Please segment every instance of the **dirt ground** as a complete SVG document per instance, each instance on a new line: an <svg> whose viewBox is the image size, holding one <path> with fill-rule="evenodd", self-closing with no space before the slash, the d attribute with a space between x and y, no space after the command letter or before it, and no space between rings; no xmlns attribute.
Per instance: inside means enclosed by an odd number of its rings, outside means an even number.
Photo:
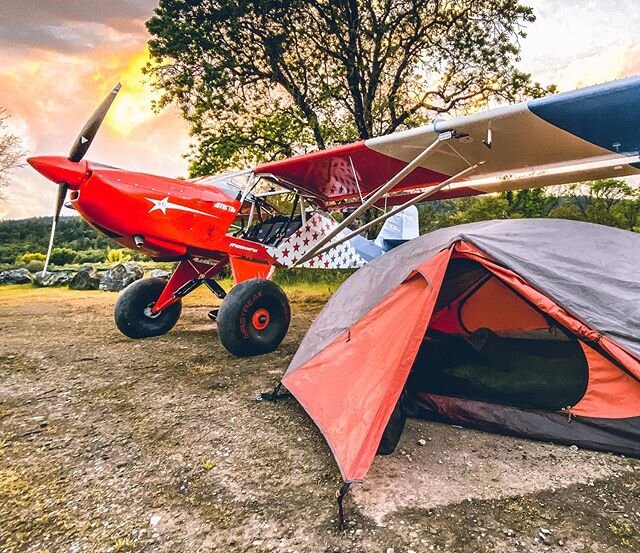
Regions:
<svg viewBox="0 0 640 553"><path fill-rule="evenodd" d="M275 404L255 401L258 394L272 387L285 370L303 334L327 296L292 291L294 319L290 333L278 351L259 358L235 359L219 345L213 324L206 317L211 297L204 292L189 297L177 327L167 336L134 342L118 333L111 317L116 294L12 287L0 289L0 551L196 552L203 551L370 552L447 551L451 552L552 551L599 552L640 551L640 462L623 457L493 435L425 421L410 420L396 454L376 459L366 483L354 487L346 503L347 529L339 532L333 495L340 482L338 470L321 435L301 408L291 398Z"/></svg>

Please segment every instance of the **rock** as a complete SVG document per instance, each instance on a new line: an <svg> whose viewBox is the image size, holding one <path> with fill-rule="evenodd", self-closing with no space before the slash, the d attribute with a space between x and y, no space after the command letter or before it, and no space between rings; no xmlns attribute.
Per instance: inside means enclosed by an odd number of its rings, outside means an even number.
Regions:
<svg viewBox="0 0 640 553"><path fill-rule="evenodd" d="M29 284L33 282L33 277L29 271L25 268L18 268L20 269L9 270L0 272L0 284Z"/></svg>
<svg viewBox="0 0 640 553"><path fill-rule="evenodd" d="M386 549L386 553L394 553L394 551L395 551L393 547L390 547Z"/></svg>
<svg viewBox="0 0 640 553"><path fill-rule="evenodd" d="M95 290L99 289L100 281L100 276L94 268L90 266L86 266L81 268L73 277L69 283L69 288L76 290Z"/></svg>
<svg viewBox="0 0 640 553"><path fill-rule="evenodd" d="M545 534L541 531L538 535L539 541L548 546L548 545L552 545L552 540L550 535L549 534Z"/></svg>
<svg viewBox="0 0 640 553"><path fill-rule="evenodd" d="M160 278L166 278L166 279L170 278L171 274L171 272L160 269L155 269L151 271L150 270L149 276L153 278L153 277Z"/></svg>
<svg viewBox="0 0 640 553"><path fill-rule="evenodd" d="M161 520L161 516L157 515L154 515L150 517L150 521L149 522L150 526L155 527L159 524Z"/></svg>
<svg viewBox="0 0 640 553"><path fill-rule="evenodd" d="M57 272L46 272L43 277L42 272L35 273L34 282L37 286L44 287L49 287L64 286L68 285L74 276L72 272L68 271L61 271Z"/></svg>
<svg viewBox="0 0 640 553"><path fill-rule="evenodd" d="M143 277L143 270L138 264L130 262L123 263L119 263L104 273L99 284L99 289L107 291L120 291L133 282Z"/></svg>
<svg viewBox="0 0 640 553"><path fill-rule="evenodd" d="M423 439L419 439L417 443L421 446L425 446L427 442Z"/></svg>

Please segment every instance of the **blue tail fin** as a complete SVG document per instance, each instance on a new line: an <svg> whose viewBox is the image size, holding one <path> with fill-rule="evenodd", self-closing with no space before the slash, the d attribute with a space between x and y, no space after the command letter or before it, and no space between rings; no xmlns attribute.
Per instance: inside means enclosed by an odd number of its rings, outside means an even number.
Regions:
<svg viewBox="0 0 640 553"><path fill-rule="evenodd" d="M386 220L380 232L374 241L368 240L361 236L357 236L350 240L351 245L355 248L359 255L367 262L403 243L419 236L418 211L415 206L411 206Z"/></svg>
<svg viewBox="0 0 640 553"><path fill-rule="evenodd" d="M407 241L419 237L419 229L418 210L416 206L410 206L386 220L380 232L374 242L377 246L387 251Z"/></svg>

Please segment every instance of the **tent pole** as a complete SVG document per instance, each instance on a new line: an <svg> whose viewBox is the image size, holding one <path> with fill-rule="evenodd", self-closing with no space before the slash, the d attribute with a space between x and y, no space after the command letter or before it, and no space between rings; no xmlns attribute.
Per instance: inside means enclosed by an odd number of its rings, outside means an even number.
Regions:
<svg viewBox="0 0 640 553"><path fill-rule="evenodd" d="M432 144L427 147L384 185L382 186L340 223L299 259L293 267L298 266L315 256L317 252L321 248L335 236L345 228L362 213L371 206L387 192L407 176L439 147L442 142L450 139L452 135L449 133L441 133Z"/></svg>
<svg viewBox="0 0 640 553"><path fill-rule="evenodd" d="M421 202L437 192L454 181L469 173L485 163L484 161L475 164L456 174L436 186L431 188L412 199L384 214L364 225L354 230L345 236L337 240L326 245L317 251L314 255L320 255L325 252L360 234L376 224L385 220L411 206Z"/></svg>

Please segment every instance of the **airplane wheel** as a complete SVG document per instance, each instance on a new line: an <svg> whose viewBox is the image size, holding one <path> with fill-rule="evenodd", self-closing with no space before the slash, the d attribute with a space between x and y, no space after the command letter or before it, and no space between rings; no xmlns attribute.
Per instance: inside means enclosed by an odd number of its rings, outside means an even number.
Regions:
<svg viewBox="0 0 640 553"><path fill-rule="evenodd" d="M114 313L116 325L121 332L131 338L142 338L163 335L173 328L181 314L181 300L176 302L157 314L151 313L151 308L162 292L166 285L166 280L161 278L153 277L135 281L125 288L120 294L116 303Z"/></svg>
<svg viewBox="0 0 640 553"><path fill-rule="evenodd" d="M223 346L233 354L242 357L262 354L270 352L277 348L287 333L290 322L290 307L286 295L278 285L269 280L256 278L242 282L232 288L223 301L218 313L217 320L218 335Z"/></svg>

